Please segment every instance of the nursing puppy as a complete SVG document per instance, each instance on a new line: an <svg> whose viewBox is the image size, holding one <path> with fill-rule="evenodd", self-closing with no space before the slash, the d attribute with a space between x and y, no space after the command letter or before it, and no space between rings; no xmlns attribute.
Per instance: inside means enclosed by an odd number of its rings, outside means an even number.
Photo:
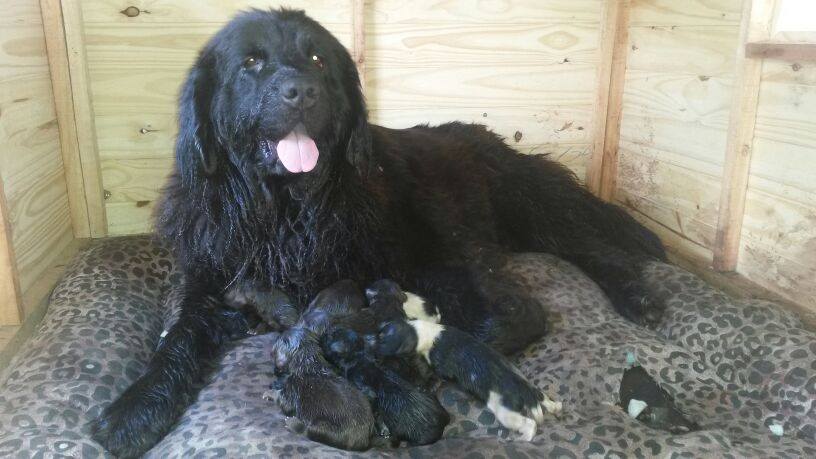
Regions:
<svg viewBox="0 0 816 459"><path fill-rule="evenodd" d="M337 319L351 315L360 310L364 303L361 291L352 281L344 280L336 283L318 293L301 317L290 329L282 333L273 346L272 353L277 370L284 378L278 385L280 389L278 401L284 414L296 416L302 423L307 437L316 441L347 450L368 450L375 428L375 420L368 398L346 379L337 375L332 366L325 360L320 344L320 339ZM276 317L280 315L272 309L269 316Z"/></svg>
<svg viewBox="0 0 816 459"><path fill-rule="evenodd" d="M432 443L441 438L445 427L450 421L449 415L434 396L414 386L392 370L377 363L360 336L352 330L344 328L334 328L324 337L323 344L324 352L328 360L337 366L343 375L368 396L374 408L375 417L387 427L389 435L396 444L403 439L412 445L422 445Z"/></svg>
<svg viewBox="0 0 816 459"><path fill-rule="evenodd" d="M555 413L562 411L562 403L552 401L531 385L505 357L472 336L455 328L438 324L433 307L426 304L421 297L404 295L395 283L383 280L379 290L368 288L369 297L376 296L379 304L387 304L389 309L398 302L402 302L407 320L394 320L383 325L378 335L377 346L378 353L383 356L396 356L418 354L428 361L436 375L453 382L486 403L487 407L502 425L520 433L525 440L531 440L535 434L538 424L543 423L544 411Z"/></svg>

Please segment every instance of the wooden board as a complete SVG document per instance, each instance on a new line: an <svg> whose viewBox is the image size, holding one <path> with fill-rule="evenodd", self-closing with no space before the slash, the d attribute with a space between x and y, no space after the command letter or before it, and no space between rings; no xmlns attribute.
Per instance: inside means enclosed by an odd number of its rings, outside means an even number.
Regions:
<svg viewBox="0 0 816 459"><path fill-rule="evenodd" d="M762 72L762 62L745 57L745 43L769 38L773 16L775 0L752 0L745 3L741 22L739 42L736 51L736 61L734 85L730 107L729 123L720 202L716 246L715 244L713 266L720 271L731 271L736 268L739 251L741 230L749 173L760 83Z"/></svg>
<svg viewBox="0 0 816 459"><path fill-rule="evenodd" d="M4 185L0 176L0 326L19 325L23 320L22 300L16 263L16 258L12 238L12 229L4 193Z"/></svg>
<svg viewBox="0 0 816 459"><path fill-rule="evenodd" d="M2 5L3 16L0 20L0 78L0 169L5 197L6 230L11 233L20 294L24 297L57 255L73 238L60 149L60 145L39 6L38 0L27 0L20 2L6 2Z"/></svg>
<svg viewBox="0 0 816 459"><path fill-rule="evenodd" d="M636 26L669 26L692 25L739 25L741 16L741 8L743 0L635 0L631 16L631 25Z"/></svg>
<svg viewBox="0 0 816 459"><path fill-rule="evenodd" d="M91 234L89 211L86 197L81 155L75 115L75 111L68 57L68 51L63 24L61 0L40 0L43 23L40 33L44 32L57 119L59 128L60 143L73 231L75 238L89 238Z"/></svg>
<svg viewBox="0 0 816 459"><path fill-rule="evenodd" d="M282 6L307 10L310 15L320 22L350 22L351 12L351 2L347 0L291 0L283 1L261 0L103 0L82 0L83 16L87 23L159 23L176 23L181 24L206 22L225 23L239 11L253 8L266 9ZM135 7L140 12L134 17L130 17L122 12L130 7Z"/></svg>
<svg viewBox="0 0 816 459"><path fill-rule="evenodd" d="M619 183L616 199L643 214L693 243L708 248L713 248L719 191L719 177L710 175L663 160L667 153L646 149L623 142L620 146Z"/></svg>
<svg viewBox="0 0 816 459"><path fill-rule="evenodd" d="M376 24L390 25L396 23L457 23L461 24L476 23L546 24L551 23L595 23L599 21L600 7L601 0L511 0L495 1L473 0L417 0L413 1L395 0L374 0L370 6L373 11L368 15L368 20Z"/></svg>
<svg viewBox="0 0 816 459"><path fill-rule="evenodd" d="M598 36L597 25L576 23L560 24L465 24L458 23L438 24L408 23L379 28L372 24L367 34L367 61L370 66L391 67L445 67L478 63L485 66L573 64L595 64L598 59L597 45Z"/></svg>
<svg viewBox="0 0 816 459"><path fill-rule="evenodd" d="M94 113L92 102L91 81L89 72L84 40L84 27L81 6L77 1L61 0L64 36L67 53L67 68L69 76L76 136L84 185L90 236L96 238L106 236L107 226L104 204L104 194L99 170Z"/></svg>
<svg viewBox="0 0 816 459"><path fill-rule="evenodd" d="M605 2L602 12L600 43L600 61L597 69L595 106L596 114L594 122L594 142L593 155L590 161L586 179L589 190L606 201L613 199L616 187L618 158L618 149L625 79L630 9L631 4L630 0Z"/></svg>
<svg viewBox="0 0 816 459"><path fill-rule="evenodd" d="M630 27L627 69L648 72L662 72L674 74L695 74L702 77L722 77L730 80L734 71L734 54L738 39L739 26L653 26L649 27Z"/></svg>

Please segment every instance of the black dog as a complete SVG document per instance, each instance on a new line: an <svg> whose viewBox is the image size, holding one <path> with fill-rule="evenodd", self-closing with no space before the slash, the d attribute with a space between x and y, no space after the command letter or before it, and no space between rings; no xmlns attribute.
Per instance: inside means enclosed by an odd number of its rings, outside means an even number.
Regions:
<svg viewBox="0 0 816 459"><path fill-rule="evenodd" d="M659 240L616 206L602 202L580 186L567 169L544 156L520 155L484 126L458 123L393 130L369 124L354 62L336 38L301 11L254 11L240 14L212 38L199 55L181 91L175 166L158 207L157 233L172 249L186 280L179 320L170 330L142 376L98 417L93 427L94 437L111 452L124 457L142 454L168 432L189 402L194 380L201 375L203 359L209 359L228 336L220 316L201 306L203 298L246 285L265 291L283 290L301 307L320 289L346 277L365 285L386 276L424 297L433 298L433 292L420 289L414 276L430 266L449 264L464 266L486 279L484 297L489 301L478 334L504 354L522 349L545 332L545 312L519 296L506 296L500 272L505 254L512 252L551 252L577 264L604 289L620 312L639 323L652 322L660 316L651 303L640 272L645 262L665 256Z"/></svg>

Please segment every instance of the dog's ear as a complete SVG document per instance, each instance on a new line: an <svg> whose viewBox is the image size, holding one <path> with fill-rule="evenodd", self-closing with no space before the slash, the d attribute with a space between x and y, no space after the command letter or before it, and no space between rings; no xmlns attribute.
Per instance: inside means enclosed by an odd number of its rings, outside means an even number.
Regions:
<svg viewBox="0 0 816 459"><path fill-rule="evenodd" d="M372 139L366 114L364 110L355 120L351 130L347 148L347 160L357 171L361 177L366 178L372 169L372 149L373 151Z"/></svg>
<svg viewBox="0 0 816 459"><path fill-rule="evenodd" d="M179 101L179 130L176 143L176 159L179 172L186 183L191 183L196 175L200 173L209 176L214 174L218 167L218 145L213 136L213 131L209 113L212 95L210 89L214 87L210 73L200 62L190 72L182 88Z"/></svg>
<svg viewBox="0 0 816 459"><path fill-rule="evenodd" d="M352 124L347 147L347 160L357 171L361 177L366 178L374 167L372 153L373 149L372 138L368 120L368 116L365 99L362 90L357 70L350 56L348 60L349 67L346 73L346 87L350 88L350 99Z"/></svg>

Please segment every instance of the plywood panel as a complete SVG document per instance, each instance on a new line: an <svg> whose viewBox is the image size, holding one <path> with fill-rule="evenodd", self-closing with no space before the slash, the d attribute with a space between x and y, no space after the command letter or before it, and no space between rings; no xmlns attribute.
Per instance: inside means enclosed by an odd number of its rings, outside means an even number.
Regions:
<svg viewBox="0 0 816 459"><path fill-rule="evenodd" d="M385 27L371 26L367 34L367 61L370 66L443 67L478 63L485 66L519 65L567 63L589 64L597 62L598 33L596 24L463 24L454 22L441 24L398 24Z"/></svg>
<svg viewBox="0 0 816 459"><path fill-rule="evenodd" d="M109 216L109 234L112 236L118 236L134 234L143 234L152 232L153 228L153 210L155 203L154 201L147 201L143 202L120 202L108 203L106 206L106 212Z"/></svg>
<svg viewBox="0 0 816 459"><path fill-rule="evenodd" d="M59 138L38 0L27 0L22 2L4 2L0 30L0 173L4 182L4 189L21 289L24 294L53 260L73 239L60 148Z"/></svg>
<svg viewBox="0 0 816 459"><path fill-rule="evenodd" d="M742 0L633 0L631 24L635 26L668 26L691 25L740 25Z"/></svg>
<svg viewBox="0 0 816 459"><path fill-rule="evenodd" d="M368 75L370 89L367 96L375 108L384 107L400 109L430 107L465 108L526 106L539 104L548 105L584 105L592 102L594 96L595 68L589 65L557 65L529 67L525 66L484 67L475 65L433 69L413 68L371 68Z"/></svg>
<svg viewBox="0 0 816 459"><path fill-rule="evenodd" d="M159 193L172 169L173 159L167 158L165 159L133 159L103 160L102 165L102 174L106 189L110 193L110 197L106 200L107 204L124 202L141 203L157 200Z"/></svg>
<svg viewBox="0 0 816 459"><path fill-rule="evenodd" d="M351 12L349 0L289 0L285 1L259 0L90 0L82 0L83 15L87 23L183 23L213 22L225 23L238 11L253 8L266 9L281 6L304 9L317 20L323 22L349 22ZM122 13L129 7L136 7L140 13L133 18Z"/></svg>
<svg viewBox="0 0 816 459"><path fill-rule="evenodd" d="M746 199L746 209L743 226L738 271L757 283L790 299L808 308L812 311L816 311L816 243L816 194L807 194L795 200L782 198L780 194L786 194L786 187L776 184L773 194L760 191L754 186L750 186ZM794 190L789 190L790 195L801 194ZM752 177L752 185L756 180Z"/></svg>
<svg viewBox="0 0 816 459"><path fill-rule="evenodd" d="M494 1L472 0L417 0L413 1L395 0L378 0L371 2L372 11L368 16L373 23L388 25L395 23L508 23L521 24L574 23L599 22L600 0L508 0Z"/></svg>
<svg viewBox="0 0 816 459"><path fill-rule="evenodd" d="M655 26L651 27L631 27L630 32L629 54L626 68L639 71L666 72L676 74L696 74L703 77L720 76L728 78L734 71L734 52L737 42L739 30L737 26Z"/></svg>
<svg viewBox="0 0 816 459"><path fill-rule="evenodd" d="M620 146L619 185L617 200L645 215L683 237L698 245L708 248L713 246L719 195L719 178L663 160L668 153L644 149L633 150L632 146L623 141Z"/></svg>

